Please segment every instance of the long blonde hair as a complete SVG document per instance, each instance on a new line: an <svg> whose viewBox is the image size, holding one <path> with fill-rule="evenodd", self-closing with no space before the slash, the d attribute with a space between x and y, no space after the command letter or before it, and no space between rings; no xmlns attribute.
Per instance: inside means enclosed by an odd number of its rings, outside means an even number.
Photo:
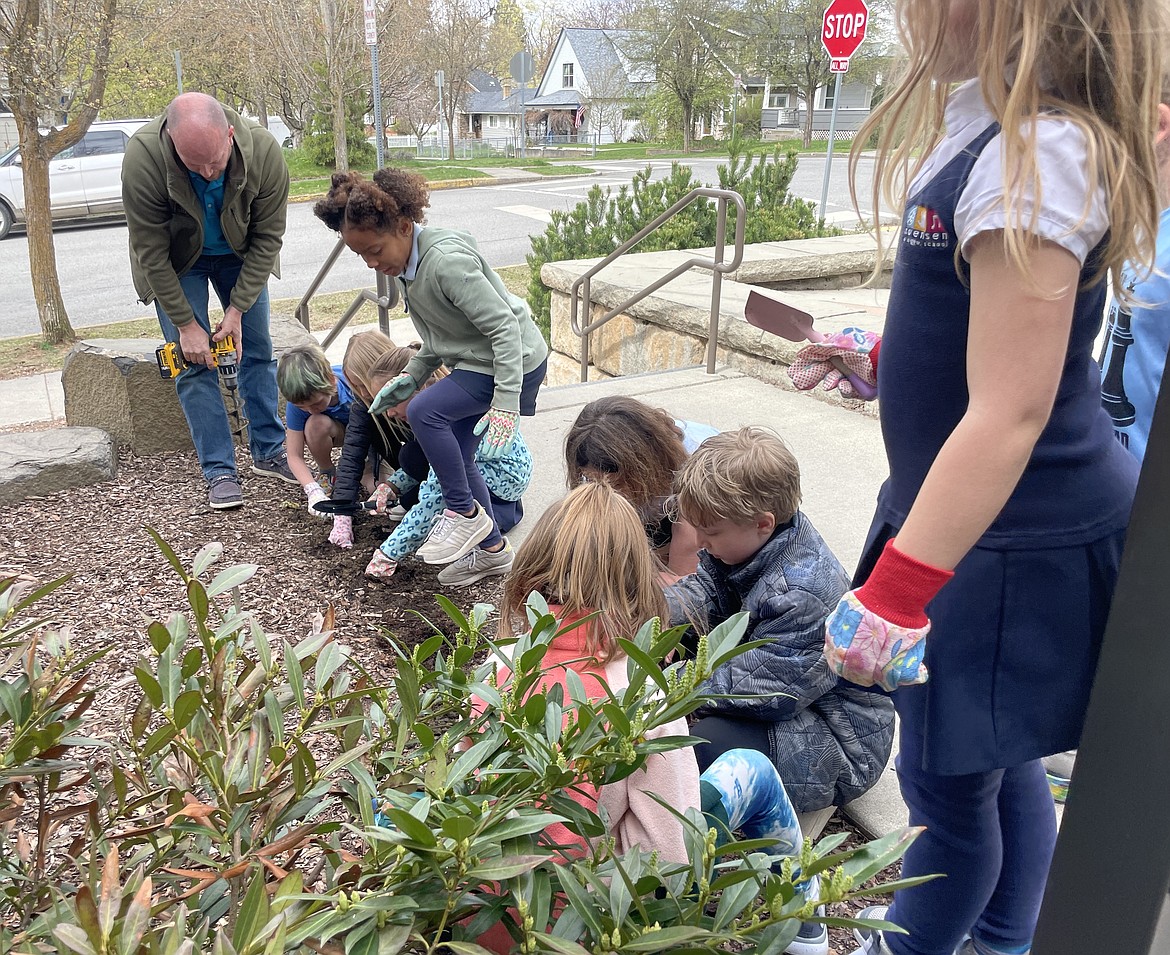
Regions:
<svg viewBox="0 0 1170 955"><path fill-rule="evenodd" d="M562 605L564 618L600 612L587 626L586 651L601 663L619 654L618 638L631 638L645 621L653 617L667 620L667 606L657 575L656 562L646 546L645 532L635 509L616 491L602 481L580 485L546 510L518 551L504 590L501 617L501 632L514 633L526 627L525 606L529 594L536 590L550 602Z"/></svg>
<svg viewBox="0 0 1170 955"><path fill-rule="evenodd" d="M356 396L368 408L379 388L372 387L372 370L388 357L405 350L396 345L388 336L377 330L370 330L354 334L347 345L343 361L343 374ZM413 437L407 424L379 414L369 416L387 444L391 443L391 437L403 442Z"/></svg>
<svg viewBox="0 0 1170 955"><path fill-rule="evenodd" d="M1086 136L1087 181L1103 185L1112 231L1091 280L1110 275L1121 292L1120 271L1125 261L1154 262L1160 208L1153 133L1161 91L1165 17L1164 0L972 0L978 4L978 28L971 42L976 46L977 76L985 99L1001 128L1007 220L1003 241L1008 258L1023 271L1039 209L1039 200L1029 221L1019 213L1020 197L1029 190L1040 200L1040 173L1036 156L1035 125L1042 112L1056 112L1077 124ZM901 77L890 94L872 112L855 139L849 162L854 204L859 207L856 189L857 166L865 143L876 132L877 148L871 201L876 224L882 200L901 211L910 182L941 137L948 85L932 80L944 49L949 4L936 0L900 0L897 25L907 56Z"/></svg>
<svg viewBox="0 0 1170 955"><path fill-rule="evenodd" d="M404 346L398 346L384 353L368 367L367 377L372 387L379 382L385 383L402 373L408 363L422 347L418 342ZM447 376L449 372L445 366L441 366L420 386L420 390Z"/></svg>
<svg viewBox="0 0 1170 955"><path fill-rule="evenodd" d="M353 390L367 407L377 391L371 387L370 370L382 357L398 348L392 340L380 331L370 330L354 334L347 345L343 361L343 374Z"/></svg>

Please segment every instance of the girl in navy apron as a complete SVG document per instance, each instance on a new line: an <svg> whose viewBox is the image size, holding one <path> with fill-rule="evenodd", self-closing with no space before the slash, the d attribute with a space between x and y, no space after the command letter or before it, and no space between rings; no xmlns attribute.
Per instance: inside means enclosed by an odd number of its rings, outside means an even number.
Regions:
<svg viewBox="0 0 1170 955"><path fill-rule="evenodd" d="M1163 33L1157 0L902 0L899 14L910 69L855 140L880 129L874 181L905 209L877 373L882 427L890 468L854 584L826 625L826 655L845 678L891 691L900 719L899 783L913 823L927 828L904 857L903 877L943 873L946 877L898 892L886 916L908 934L856 931L860 954L920 955L1019 955L1029 950L1056 835L1054 808L1040 758L1077 744L1120 558L1138 466L1116 441L1101 405L1099 371L1089 354L1102 320L1107 274L1117 275L1125 259L1151 262L1158 210L1153 144Z"/></svg>

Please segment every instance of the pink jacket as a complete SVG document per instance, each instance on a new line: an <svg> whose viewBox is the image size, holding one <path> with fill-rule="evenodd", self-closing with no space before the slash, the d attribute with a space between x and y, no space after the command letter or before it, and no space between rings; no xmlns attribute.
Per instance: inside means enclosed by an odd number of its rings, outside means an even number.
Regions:
<svg viewBox="0 0 1170 955"><path fill-rule="evenodd" d="M693 749L688 747L650 755L640 770L615 783L602 787L599 795L594 787L584 785L568 792L576 801L592 809L604 809L619 853L636 846L646 851L657 850L663 861L688 862L688 857L679 820L648 794L654 793L679 812L700 807L699 774ZM543 660L545 671L539 685L542 692L559 683L564 688L565 700L569 699L565 673L571 669L580 675L591 700L606 698L599 681L604 680L615 694L629 686L626 672L627 658L623 655L601 666L589 658L585 650L586 624L555 638ZM560 824L555 824L546 831L557 844L584 846L583 840ZM648 737L655 738L689 734L685 717L650 731ZM498 665L499 684L503 685L510 676L510 669L501 661ZM550 606L550 610L564 625L572 622L571 618L560 619L560 606ZM482 711L486 704L476 700L477 709Z"/></svg>

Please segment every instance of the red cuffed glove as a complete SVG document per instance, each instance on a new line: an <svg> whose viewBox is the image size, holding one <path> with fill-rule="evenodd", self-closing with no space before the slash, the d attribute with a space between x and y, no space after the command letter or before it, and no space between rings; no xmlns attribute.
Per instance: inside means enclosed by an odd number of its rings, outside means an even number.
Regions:
<svg viewBox="0 0 1170 955"><path fill-rule="evenodd" d="M925 639L931 627L924 608L953 575L952 571L935 568L898 551L892 539L886 545L869 578L863 586L844 595L826 623L825 652L831 667L841 677L862 686L878 685L887 690L927 681L928 673L924 663Z"/></svg>

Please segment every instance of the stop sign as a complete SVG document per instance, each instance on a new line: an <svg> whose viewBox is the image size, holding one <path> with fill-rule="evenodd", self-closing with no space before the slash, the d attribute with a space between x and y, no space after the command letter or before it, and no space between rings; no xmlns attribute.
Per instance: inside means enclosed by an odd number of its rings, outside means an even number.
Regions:
<svg viewBox="0 0 1170 955"><path fill-rule="evenodd" d="M822 42L833 61L831 66L832 72L844 72L849 58L855 53L865 37L868 18L868 9L864 0L832 0L823 15Z"/></svg>

